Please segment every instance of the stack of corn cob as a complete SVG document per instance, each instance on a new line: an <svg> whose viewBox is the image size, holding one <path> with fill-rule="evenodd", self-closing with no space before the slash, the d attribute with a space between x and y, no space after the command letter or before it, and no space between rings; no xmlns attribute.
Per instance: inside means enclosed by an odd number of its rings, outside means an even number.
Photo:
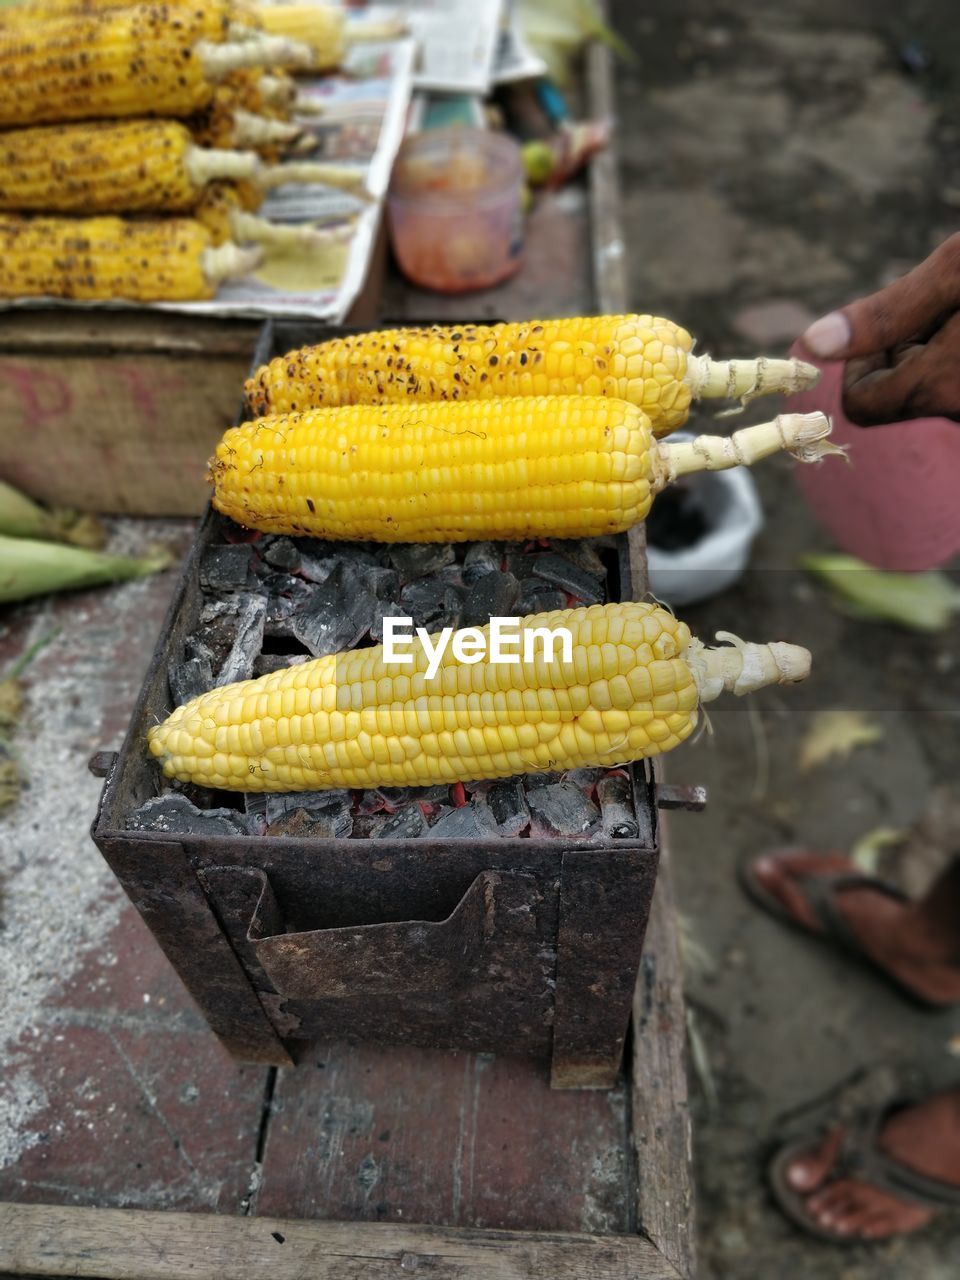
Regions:
<svg viewBox="0 0 960 1280"><path fill-rule="evenodd" d="M343 230L277 226L255 215L265 191L287 181L321 182L356 190L363 176L344 166L299 162L293 165L272 163L302 138L302 130L288 117L296 91L284 68L312 67L318 59L314 47L264 28L258 9L240 0L168 0L155 4L121 0L22 0L0 13L0 239L0 297L47 296L94 300L177 301L213 297L221 281L248 273L262 257L261 243L324 245L341 237Z"/></svg>
<svg viewBox="0 0 960 1280"><path fill-rule="evenodd" d="M696 396L741 398L810 386L817 370L792 359L719 362L693 353L691 336L671 322L650 316L617 316L519 324L391 331L340 338L282 356L259 370L246 386L247 406L260 417L227 431L210 466L216 509L249 528L278 534L401 542L582 537L622 532L644 518L657 491L681 474L750 463L780 450L811 462L832 451L829 421L820 414L790 415L722 437L700 436L690 444L659 441L683 422ZM523 629L568 629L573 645L570 659L502 664L458 658L449 646L437 671L429 672L425 651L404 667L390 666L381 647L341 654L212 691L188 702L150 732L150 747L169 777L219 788L266 791L432 784L542 770L614 764L668 751L694 731L700 701L805 677L810 654L789 644L753 645L722 633L731 646L707 650L668 612L651 604L625 603L563 610L522 619Z"/></svg>

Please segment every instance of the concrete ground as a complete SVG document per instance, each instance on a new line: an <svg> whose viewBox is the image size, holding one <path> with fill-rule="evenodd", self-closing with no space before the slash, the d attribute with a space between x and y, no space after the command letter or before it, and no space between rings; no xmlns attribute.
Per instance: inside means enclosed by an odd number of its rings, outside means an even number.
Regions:
<svg viewBox="0 0 960 1280"><path fill-rule="evenodd" d="M756 471L768 520L748 575L733 591L682 613L699 635L730 628L750 638L788 638L813 648L816 673L804 691L767 692L745 705L711 711L712 734L670 759L670 780L705 782L711 795L707 813L673 819L672 842L686 932L704 1280L835 1278L841 1280L945 1280L960 1273L960 1224L942 1222L913 1240L880 1248L843 1250L809 1241L782 1221L765 1193L763 1171L781 1116L859 1068L882 1060L916 1063L935 1085L960 1081L960 1022L954 1014L919 1013L873 976L764 917L740 894L734 874L739 860L768 846L800 842L843 849L877 828L909 829L922 822L904 849L885 856L886 869L915 891L960 841L960 666L957 662L958 627L929 637L846 617L796 566L802 551L830 546L796 494L788 463ZM960 34L952 0L799 0L775 10L743 0L647 0L641 4L615 3L613 22L638 52L638 65L619 71L619 131L633 306L684 322L710 351L729 356L784 349L813 315L889 281L960 225ZM815 712L823 708L862 709L882 729L882 739L842 760L801 773L797 750ZM930 64L919 74L907 72L903 60Z"/></svg>

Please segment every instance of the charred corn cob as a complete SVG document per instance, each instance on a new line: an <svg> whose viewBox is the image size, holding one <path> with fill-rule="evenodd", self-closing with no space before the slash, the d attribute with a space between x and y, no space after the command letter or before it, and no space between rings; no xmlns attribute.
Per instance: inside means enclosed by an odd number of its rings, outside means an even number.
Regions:
<svg viewBox="0 0 960 1280"><path fill-rule="evenodd" d="M314 57L313 67L317 70L331 70L341 65L346 51L344 15L342 11L329 5L314 3L279 3L259 6L258 17L264 30L273 34L297 39L310 47Z"/></svg>
<svg viewBox="0 0 960 1280"><path fill-rule="evenodd" d="M194 211L194 217L206 227L210 234L213 244L218 246L232 240L241 243L254 243L277 248L295 248L315 250L344 242L351 234L349 226L322 227L312 223L279 223L257 216L250 211L250 205L239 188L232 183L211 183Z"/></svg>
<svg viewBox="0 0 960 1280"><path fill-rule="evenodd" d="M84 219L0 217L0 297L50 297L96 300L173 301L210 298L223 280L248 273L261 258L258 251L227 244L214 248L209 233L196 221L184 219L129 221L109 217Z"/></svg>
<svg viewBox="0 0 960 1280"><path fill-rule="evenodd" d="M783 449L809 461L829 453L829 422L822 414L790 415L722 437L702 436L689 443L656 443L646 414L624 400L572 397L516 398L442 405L351 406L264 418L227 430L210 465L215 507L238 523L268 532L345 539L418 542L591 536L625 530L646 517L655 493L681 474L746 465Z"/></svg>
<svg viewBox="0 0 960 1280"><path fill-rule="evenodd" d="M57 121L143 115L184 116L200 110L210 102L217 82L240 68L301 62L310 52L289 41L266 36L242 42L223 42L224 20L204 8L177 10L143 4L132 8L93 14L69 14L46 21L27 22L3 31L0 41L0 127Z"/></svg>
<svg viewBox="0 0 960 1280"><path fill-rule="evenodd" d="M128 120L34 127L0 134L0 209L68 213L188 212L198 204L208 183L220 178L247 179L255 177L259 164L256 154L225 150L206 150L195 146L189 130L178 121Z"/></svg>
<svg viewBox="0 0 960 1280"><path fill-rule="evenodd" d="M279 159L285 150L304 137L304 131L299 125L246 111L242 108L224 105L214 100L206 109L191 116L188 122L191 134L197 144L209 148L227 148L252 149L272 160Z"/></svg>
<svg viewBox="0 0 960 1280"><path fill-rule="evenodd" d="M793 684L809 674L810 654L790 644L751 645L720 632L731 646L712 650L691 637L688 627L664 609L645 603L624 603L543 613L520 619L519 642L509 648L519 662L476 660L464 663L451 643L431 677L425 644L411 643L408 664L386 663L382 646L325 657L253 680L220 687L187 703L148 733L149 748L168 777L215 788L253 792L436 784L538 771L612 765L668 752L692 734L698 720L698 706L728 689L740 695L770 684ZM541 632L564 628L570 635L570 653L555 643L549 660ZM540 641L528 655L523 637L540 630Z"/></svg>
<svg viewBox="0 0 960 1280"><path fill-rule="evenodd" d="M746 401L769 392L795 392L813 385L819 371L797 360L768 359L721 361L693 354L691 335L671 321L651 316L631 315L578 318L482 326L472 325L384 331L342 337L280 356L259 370L246 384L247 406L256 414L360 403L478 399L513 395L584 394L622 398L645 410L659 436L685 423L692 400L702 397L730 397Z"/></svg>

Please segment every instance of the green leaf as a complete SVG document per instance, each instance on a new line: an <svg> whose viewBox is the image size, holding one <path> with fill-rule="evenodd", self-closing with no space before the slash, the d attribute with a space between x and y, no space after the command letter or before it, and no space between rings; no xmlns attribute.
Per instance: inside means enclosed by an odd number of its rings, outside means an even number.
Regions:
<svg viewBox="0 0 960 1280"><path fill-rule="evenodd" d="M802 557L801 564L827 585L837 597L852 606L857 616L866 620L891 622L910 629L932 632L943 630L949 625L953 614L960 610L960 589L944 574L938 571L915 573L889 572L877 569L852 556L823 554Z"/></svg>

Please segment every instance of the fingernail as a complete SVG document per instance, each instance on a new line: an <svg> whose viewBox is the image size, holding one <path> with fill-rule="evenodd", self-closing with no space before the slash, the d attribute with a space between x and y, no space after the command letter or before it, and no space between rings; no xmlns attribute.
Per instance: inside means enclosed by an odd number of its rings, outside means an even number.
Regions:
<svg viewBox="0 0 960 1280"><path fill-rule="evenodd" d="M802 339L805 346L814 354L824 358L829 358L841 355L849 344L851 337L851 327L845 315L841 312L833 312L813 323L805 332Z"/></svg>

